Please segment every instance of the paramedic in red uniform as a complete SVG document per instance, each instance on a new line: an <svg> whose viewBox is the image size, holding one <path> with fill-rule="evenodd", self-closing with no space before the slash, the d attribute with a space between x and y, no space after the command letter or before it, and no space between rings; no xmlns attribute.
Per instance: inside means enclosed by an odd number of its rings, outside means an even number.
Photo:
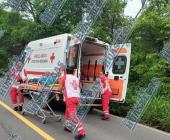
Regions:
<svg viewBox="0 0 170 140"><path fill-rule="evenodd" d="M102 98L102 102L103 116L102 120L106 120L109 119L109 104L111 96L111 92L112 94L111 90L108 77L103 74L103 72L100 72L99 77L100 75L100 80L102 84L103 90Z"/></svg>
<svg viewBox="0 0 170 140"><path fill-rule="evenodd" d="M20 92L19 87L19 86L23 81L20 75L18 75L15 82L10 89L10 98L13 105L14 110L17 111L22 111L22 107L24 103L24 97L22 93Z"/></svg>
<svg viewBox="0 0 170 140"><path fill-rule="evenodd" d="M79 104L80 98L80 84L79 79L75 76L73 74L74 70L70 69L67 69L67 74L66 74L60 78L60 83L62 87L60 88L64 88L64 100L66 104L65 119L66 122L69 121L70 118L74 116L72 116L71 115L75 114L73 119L77 121L75 122L78 123L78 132L74 139L76 139L80 140L84 138L86 133L82 124L77 116L77 108ZM67 127L65 127L64 130L67 131L71 132L71 128Z"/></svg>

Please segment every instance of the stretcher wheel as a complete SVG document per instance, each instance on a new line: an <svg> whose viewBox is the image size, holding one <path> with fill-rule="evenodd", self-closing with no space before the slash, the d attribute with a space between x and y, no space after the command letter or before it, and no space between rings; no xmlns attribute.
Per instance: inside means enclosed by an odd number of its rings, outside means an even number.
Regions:
<svg viewBox="0 0 170 140"><path fill-rule="evenodd" d="M44 124L46 124L46 119L43 119L42 122Z"/></svg>
<svg viewBox="0 0 170 140"><path fill-rule="evenodd" d="M21 113L24 117L25 113L23 110Z"/></svg>
<svg viewBox="0 0 170 140"><path fill-rule="evenodd" d="M62 120L62 118L60 116L57 120L57 122L61 122Z"/></svg>

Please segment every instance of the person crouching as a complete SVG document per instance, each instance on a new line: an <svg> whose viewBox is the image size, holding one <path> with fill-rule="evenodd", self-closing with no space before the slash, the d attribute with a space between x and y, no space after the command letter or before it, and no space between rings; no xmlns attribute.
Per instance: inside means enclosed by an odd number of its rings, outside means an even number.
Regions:
<svg viewBox="0 0 170 140"><path fill-rule="evenodd" d="M24 82L23 81L20 75L18 75L15 82L10 89L10 99L13 105L13 109L16 111L22 111L22 109L24 102L24 97L22 93L20 92L19 87L20 84Z"/></svg>

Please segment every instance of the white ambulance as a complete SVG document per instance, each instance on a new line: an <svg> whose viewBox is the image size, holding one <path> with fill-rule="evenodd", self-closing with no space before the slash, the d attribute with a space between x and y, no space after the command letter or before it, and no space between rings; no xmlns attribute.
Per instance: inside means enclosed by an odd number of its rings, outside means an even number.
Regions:
<svg viewBox="0 0 170 140"><path fill-rule="evenodd" d="M28 59L26 64L24 67L23 75L26 70L28 79L38 78L45 74L49 72L55 72L54 68L57 64L58 61L60 61L68 68L77 69L77 75L81 82L83 86L83 90L89 89L93 82L94 82L100 71L104 71L104 65L98 61L104 57L107 50L110 46L106 43L95 38L87 37L82 45L78 39L74 37L70 34L63 34L46 38L30 42L27 46L27 48L31 48L33 51L32 55ZM108 77L109 77L112 93L112 100L122 102L126 101L125 100L127 89L128 80L130 63L131 48L131 44L125 44L121 49L117 59L112 68L110 69ZM97 97L98 100L102 97ZM114 52L115 48L112 48Z"/></svg>

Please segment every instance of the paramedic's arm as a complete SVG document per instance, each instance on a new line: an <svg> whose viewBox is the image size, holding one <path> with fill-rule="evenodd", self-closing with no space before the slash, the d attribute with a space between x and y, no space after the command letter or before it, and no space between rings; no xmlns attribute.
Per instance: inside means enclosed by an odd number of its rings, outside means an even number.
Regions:
<svg viewBox="0 0 170 140"><path fill-rule="evenodd" d="M59 79L59 91L62 91L63 87L64 87L65 83L66 76L65 75Z"/></svg>
<svg viewBox="0 0 170 140"><path fill-rule="evenodd" d="M81 90L82 89L82 85L83 86L81 82L79 82L79 86Z"/></svg>
<svg viewBox="0 0 170 140"><path fill-rule="evenodd" d="M17 89L19 89L19 91L23 82L23 79L21 75L20 74L16 77L16 81L15 82L17 86Z"/></svg>

